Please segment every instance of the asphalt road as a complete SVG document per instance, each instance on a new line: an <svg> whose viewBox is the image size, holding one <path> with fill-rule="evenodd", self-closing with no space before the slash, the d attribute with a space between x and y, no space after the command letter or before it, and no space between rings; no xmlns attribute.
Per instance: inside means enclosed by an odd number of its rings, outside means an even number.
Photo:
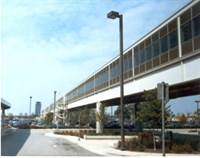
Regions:
<svg viewBox="0 0 200 158"><path fill-rule="evenodd" d="M45 133L52 132L52 130L47 130L41 129L43 130L37 129L16 129L18 130L14 130L1 138L1 155L4 156L98 156L98 154L93 153L84 149L69 141L65 139L52 137L48 137L44 135Z"/></svg>

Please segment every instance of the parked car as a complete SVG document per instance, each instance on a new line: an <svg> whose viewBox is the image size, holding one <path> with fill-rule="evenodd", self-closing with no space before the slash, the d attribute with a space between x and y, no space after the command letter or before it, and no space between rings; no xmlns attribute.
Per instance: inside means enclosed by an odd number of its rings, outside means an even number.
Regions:
<svg viewBox="0 0 200 158"><path fill-rule="evenodd" d="M193 125L197 128L200 128L200 122L197 122Z"/></svg>
<svg viewBox="0 0 200 158"><path fill-rule="evenodd" d="M55 124L49 123L51 124L44 124L44 127L47 128L55 128L56 127Z"/></svg>
<svg viewBox="0 0 200 158"><path fill-rule="evenodd" d="M58 128L62 128L66 126L62 123L58 123L58 124L53 125L57 128L58 125Z"/></svg>
<svg viewBox="0 0 200 158"><path fill-rule="evenodd" d="M121 127L121 126L119 121L111 120L113 121L109 121L104 124L104 128L107 129L120 129Z"/></svg>
<svg viewBox="0 0 200 158"><path fill-rule="evenodd" d="M44 127L45 125L41 123L38 123L37 122L36 127Z"/></svg>
<svg viewBox="0 0 200 158"><path fill-rule="evenodd" d="M25 129L30 128L29 123L27 122L20 122L19 128Z"/></svg>
<svg viewBox="0 0 200 158"><path fill-rule="evenodd" d="M193 123L187 122L189 123L184 124L184 127L189 128L194 128L195 126L195 124Z"/></svg>
<svg viewBox="0 0 200 158"><path fill-rule="evenodd" d="M13 121L12 123L12 127L18 128L21 124L19 121Z"/></svg>
<svg viewBox="0 0 200 158"><path fill-rule="evenodd" d="M36 127L37 123L38 122L32 122L31 125L31 127Z"/></svg>

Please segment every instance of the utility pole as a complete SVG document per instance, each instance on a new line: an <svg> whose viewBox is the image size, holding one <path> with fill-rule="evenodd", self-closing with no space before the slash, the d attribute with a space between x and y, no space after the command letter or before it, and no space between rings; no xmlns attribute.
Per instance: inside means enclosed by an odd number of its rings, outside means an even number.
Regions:
<svg viewBox="0 0 200 158"><path fill-rule="evenodd" d="M30 100L29 113L29 120L31 117L31 108L32 96L30 96Z"/></svg>
<svg viewBox="0 0 200 158"><path fill-rule="evenodd" d="M168 102L169 98L169 85L166 83L162 82L162 83L157 84L157 98L158 100L162 100L162 154L164 158L165 156L165 104Z"/></svg>
<svg viewBox="0 0 200 158"><path fill-rule="evenodd" d="M123 56L123 15L118 12L114 11L112 11L107 14L107 18L112 19L120 18L119 19L119 31L120 39L119 43L120 49L120 99L121 115L121 149L122 151L125 150L125 144L124 127L124 73L123 66L124 68L123 61L124 61Z"/></svg>
<svg viewBox="0 0 200 158"><path fill-rule="evenodd" d="M53 123L57 122L56 121L56 117L55 119L56 116L55 112L56 104L56 93L58 92L54 91L54 108L53 119Z"/></svg>

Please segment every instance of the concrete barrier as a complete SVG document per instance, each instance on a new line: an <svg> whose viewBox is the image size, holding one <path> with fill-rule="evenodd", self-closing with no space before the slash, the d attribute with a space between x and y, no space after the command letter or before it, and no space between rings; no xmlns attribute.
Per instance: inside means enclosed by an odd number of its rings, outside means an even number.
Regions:
<svg viewBox="0 0 200 158"><path fill-rule="evenodd" d="M115 148L115 149L119 147L119 140L114 140L116 141L110 141L108 145L113 148Z"/></svg>
<svg viewBox="0 0 200 158"><path fill-rule="evenodd" d="M121 136L109 136L101 135L103 136L89 135L84 135L84 139L89 140L93 140L91 139L96 140L101 140L99 139L104 140L120 140L121 138ZM125 139L129 139L136 138L137 140L138 136L125 136Z"/></svg>

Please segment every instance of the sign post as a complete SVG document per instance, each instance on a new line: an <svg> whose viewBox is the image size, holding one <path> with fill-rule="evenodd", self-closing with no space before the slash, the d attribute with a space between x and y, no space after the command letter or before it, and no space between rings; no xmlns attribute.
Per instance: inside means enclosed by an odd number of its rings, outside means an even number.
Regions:
<svg viewBox="0 0 200 158"><path fill-rule="evenodd" d="M158 83L157 86L157 98L158 100L162 100L162 153L164 157L165 155L165 104L168 102L169 98L169 85L167 83L161 82L163 83Z"/></svg>

